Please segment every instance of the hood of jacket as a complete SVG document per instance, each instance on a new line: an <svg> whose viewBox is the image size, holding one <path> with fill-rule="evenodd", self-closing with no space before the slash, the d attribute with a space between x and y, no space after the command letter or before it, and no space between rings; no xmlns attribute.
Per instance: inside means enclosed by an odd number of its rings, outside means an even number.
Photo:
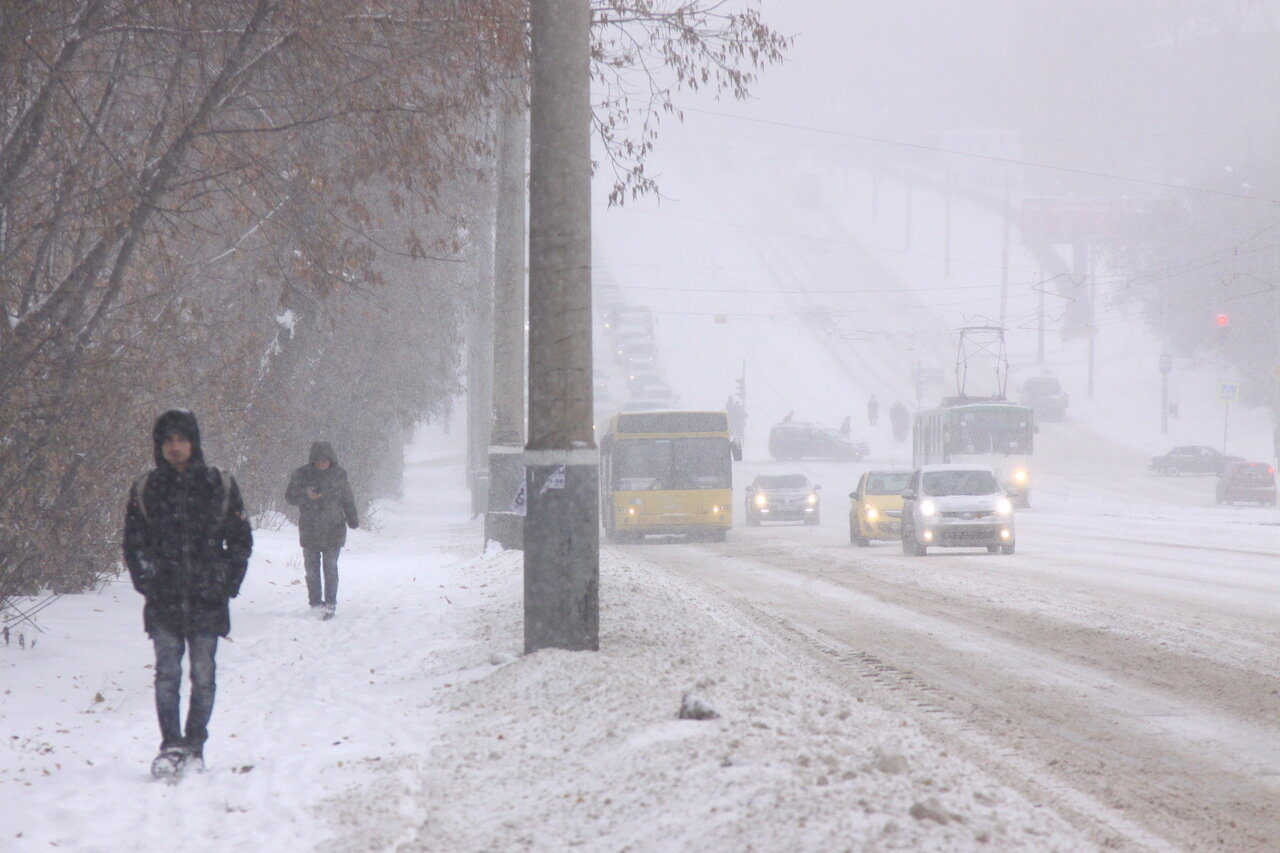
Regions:
<svg viewBox="0 0 1280 853"><path fill-rule="evenodd" d="M166 437L174 431L185 433L192 444L191 462L204 464L198 424L194 413L184 409L171 409L158 416L153 428L153 443L154 459L157 467L168 465L163 455L162 446Z"/></svg>
<svg viewBox="0 0 1280 853"><path fill-rule="evenodd" d="M313 465L323 459L327 459L333 467L338 465L338 460L330 442L318 441L311 445L309 456L309 464Z"/></svg>

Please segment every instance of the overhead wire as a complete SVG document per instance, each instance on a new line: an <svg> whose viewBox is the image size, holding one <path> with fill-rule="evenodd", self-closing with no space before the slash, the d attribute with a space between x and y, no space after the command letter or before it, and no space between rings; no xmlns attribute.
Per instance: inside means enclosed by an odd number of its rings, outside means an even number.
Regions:
<svg viewBox="0 0 1280 853"><path fill-rule="evenodd" d="M683 107L682 112L696 113L735 120L858 140L878 144L1019 166L1176 190L1184 192L1232 198L1278 205L1280 200L1273 198L1223 190L1108 173L1092 170L958 150L939 146L799 124L693 107Z"/></svg>

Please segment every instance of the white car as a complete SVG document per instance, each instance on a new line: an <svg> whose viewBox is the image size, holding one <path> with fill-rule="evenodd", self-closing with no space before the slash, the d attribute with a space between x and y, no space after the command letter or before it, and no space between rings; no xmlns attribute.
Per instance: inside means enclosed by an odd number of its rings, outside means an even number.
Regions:
<svg viewBox="0 0 1280 853"><path fill-rule="evenodd" d="M904 554L924 555L930 546L959 547L985 547L992 553L1013 554L1015 549L1015 534L1013 505L991 467L982 465L954 464L926 465L914 471L908 487L903 493L901 540Z"/></svg>

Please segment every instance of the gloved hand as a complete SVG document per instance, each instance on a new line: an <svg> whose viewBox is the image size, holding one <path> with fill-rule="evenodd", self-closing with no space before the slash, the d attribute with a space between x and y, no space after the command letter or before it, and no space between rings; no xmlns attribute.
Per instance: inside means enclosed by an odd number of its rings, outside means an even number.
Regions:
<svg viewBox="0 0 1280 853"><path fill-rule="evenodd" d="M148 560L140 558L138 570L131 572L132 583L136 591L145 596L148 596L148 591L155 577L155 569L153 564Z"/></svg>

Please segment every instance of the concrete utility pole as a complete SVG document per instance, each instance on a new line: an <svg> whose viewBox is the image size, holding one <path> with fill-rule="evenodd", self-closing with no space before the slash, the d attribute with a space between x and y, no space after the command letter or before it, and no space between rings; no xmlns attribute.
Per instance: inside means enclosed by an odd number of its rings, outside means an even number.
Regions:
<svg viewBox="0 0 1280 853"><path fill-rule="evenodd" d="M488 454L489 497L485 523L485 542L496 541L505 549L523 548L524 508L517 503L524 480L523 462L525 387L526 252L527 248L526 215L528 111L523 98L503 108L499 117L494 251L495 261L493 361L493 423Z"/></svg>
<svg viewBox="0 0 1280 853"><path fill-rule="evenodd" d="M524 573L525 651L551 647L591 651L599 648L599 552L598 458L592 428L589 40L590 10L588 0L531 0L531 75L529 307L529 439L525 452L527 503Z"/></svg>
<svg viewBox="0 0 1280 853"><path fill-rule="evenodd" d="M469 236L468 254L475 263L476 275L467 322L467 462L472 518L480 517L487 509L489 480L487 449L490 442L492 385L493 285L493 223L491 217L481 216L474 230ZM482 184L480 203L483 210L493 204L492 192L485 192Z"/></svg>

